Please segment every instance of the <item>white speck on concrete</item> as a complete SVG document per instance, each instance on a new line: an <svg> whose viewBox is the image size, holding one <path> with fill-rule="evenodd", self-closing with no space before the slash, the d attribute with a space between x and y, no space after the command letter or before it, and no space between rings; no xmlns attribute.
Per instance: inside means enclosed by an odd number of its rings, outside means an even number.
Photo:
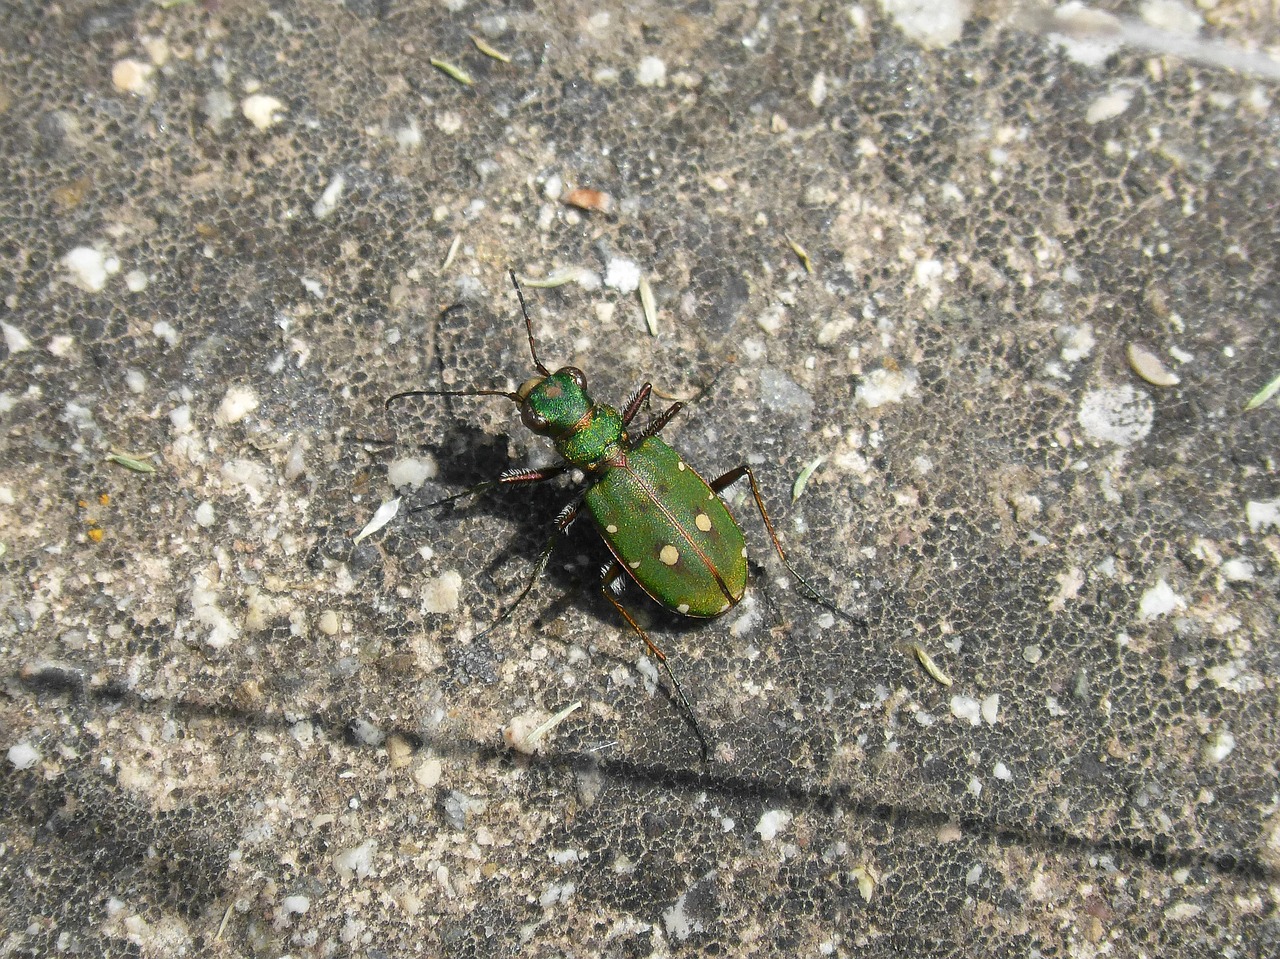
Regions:
<svg viewBox="0 0 1280 959"><path fill-rule="evenodd" d="M604 279L605 286L616 290L624 295L635 292L639 286L641 275L641 271L637 263L632 260L623 258L614 258L608 262Z"/></svg>
<svg viewBox="0 0 1280 959"><path fill-rule="evenodd" d="M408 457L395 460L388 465L388 480L393 487L399 489L405 487L419 489L426 481L435 477L438 472L438 466L432 457L426 455L418 457Z"/></svg>
<svg viewBox="0 0 1280 959"><path fill-rule="evenodd" d="M463 118L458 112L445 110L435 115L432 122L436 129L445 134L451 136L459 132L466 125Z"/></svg>
<svg viewBox="0 0 1280 959"><path fill-rule="evenodd" d="M914 369L896 370L877 368L863 376L855 391L855 399L871 410L890 403L899 403L909 397L917 395L918 385L918 375Z"/></svg>
<svg viewBox="0 0 1280 959"><path fill-rule="evenodd" d="M360 532L353 538L353 543L358 543L386 526L398 513L401 503L401 497L396 497L384 502L379 506L374 515Z"/></svg>
<svg viewBox="0 0 1280 959"><path fill-rule="evenodd" d="M665 85L666 77L666 64L660 59L653 56L646 56L640 60L636 70L636 81L639 85L648 87L661 86Z"/></svg>
<svg viewBox="0 0 1280 959"><path fill-rule="evenodd" d="M362 879L368 876L371 871L373 859L377 849L377 841L372 838L357 846L340 851L333 856L333 864L340 875L345 879Z"/></svg>
<svg viewBox="0 0 1280 959"><path fill-rule="evenodd" d="M1145 591L1139 601L1138 608L1138 615L1140 620L1151 620L1179 610L1185 609L1187 605L1186 601L1171 588L1166 581L1162 579Z"/></svg>
<svg viewBox="0 0 1280 959"><path fill-rule="evenodd" d="M111 75L113 86L120 92L136 94L143 94L148 92L150 78L155 70L151 64L128 58L118 61L113 65Z"/></svg>
<svg viewBox="0 0 1280 959"><path fill-rule="evenodd" d="M422 589L423 610L428 613L442 614L454 611L459 607L462 578L459 572L450 570L426 582Z"/></svg>
<svg viewBox="0 0 1280 959"><path fill-rule="evenodd" d="M559 903L566 903L571 902L576 891L576 883L569 881L549 884L539 896L539 905L545 909Z"/></svg>
<svg viewBox="0 0 1280 959"><path fill-rule="evenodd" d="M705 925L698 917L690 912L687 900L690 893L686 892L678 898L674 904L663 912L662 916L664 926L668 936L679 942L683 942L693 935L705 930Z"/></svg>
<svg viewBox="0 0 1280 959"><path fill-rule="evenodd" d="M260 131L265 131L280 120L285 110L285 104L277 98L265 94L255 93L245 98L241 104L242 114Z"/></svg>
<svg viewBox="0 0 1280 959"><path fill-rule="evenodd" d="M1202 750L1202 756L1207 762L1216 764L1222 762L1234 751L1236 744L1235 737L1227 730L1218 730L1208 736Z"/></svg>
<svg viewBox="0 0 1280 959"><path fill-rule="evenodd" d="M221 468L221 476L225 485L232 487L238 487L248 494L254 504L261 502L264 492L270 485L271 481L269 472L265 466L253 460L242 458L227 461Z"/></svg>
<svg viewBox="0 0 1280 959"><path fill-rule="evenodd" d="M1192 920L1200 916L1203 911L1203 907L1194 903L1184 902L1179 902L1168 907L1164 912L1165 917L1171 921L1182 922Z"/></svg>
<svg viewBox="0 0 1280 959"><path fill-rule="evenodd" d="M1242 582L1251 581L1255 575L1255 568L1251 560L1240 558L1232 558L1223 562L1221 569L1224 578L1230 582Z"/></svg>
<svg viewBox="0 0 1280 959"><path fill-rule="evenodd" d="M386 739L386 734L384 730L362 718L357 718L350 725L351 731L355 738L366 745L373 747L380 746Z"/></svg>
<svg viewBox="0 0 1280 959"><path fill-rule="evenodd" d="M406 152L416 152L421 146L423 138L420 126L416 118L411 118L408 123L398 128L395 132L395 140L399 149Z"/></svg>
<svg viewBox="0 0 1280 959"><path fill-rule="evenodd" d="M193 427L193 419L191 409L189 405L183 404L170 411L169 415L169 419L175 433L182 434L190 432Z"/></svg>
<svg viewBox="0 0 1280 959"><path fill-rule="evenodd" d="M1079 425L1092 440L1124 446L1129 446L1143 439L1149 434L1153 424L1154 412L1150 400L1130 386L1122 385L1114 388L1102 388L1091 390L1084 395L1077 418Z"/></svg>
<svg viewBox="0 0 1280 959"><path fill-rule="evenodd" d="M768 306L757 316L756 323L762 330L771 335L777 335L784 327L788 314L785 306L776 303Z"/></svg>
<svg viewBox="0 0 1280 959"><path fill-rule="evenodd" d="M809 90L809 99L811 104L816 108L821 108L827 98L828 88L825 74L820 70L812 79Z"/></svg>
<svg viewBox="0 0 1280 959"><path fill-rule="evenodd" d="M235 103L230 93L220 88L216 88L206 93L201 102L201 111L204 115L204 122L205 126L215 131L220 130L226 122L234 118L235 108Z"/></svg>
<svg viewBox="0 0 1280 959"><path fill-rule="evenodd" d="M1086 111L1085 120L1091 125L1113 119L1124 113L1133 101L1134 89L1126 86L1114 87L1107 92L1090 103Z"/></svg>
<svg viewBox="0 0 1280 959"><path fill-rule="evenodd" d="M939 49L955 43L961 36L964 24L972 10L972 3L968 0L880 0L881 8L908 38L929 49Z"/></svg>
<svg viewBox="0 0 1280 959"><path fill-rule="evenodd" d="M981 712L982 718L988 725L995 725L999 718L1000 696L998 693L986 696L981 703Z"/></svg>
<svg viewBox="0 0 1280 959"><path fill-rule="evenodd" d="M956 718L966 721L972 726L979 726L982 720L982 705L977 699L964 695L956 695L951 698L950 708L952 713Z"/></svg>
<svg viewBox="0 0 1280 959"><path fill-rule="evenodd" d="M322 220L326 218L335 210L340 199L346 188L346 179L344 174L338 172L332 178L320 197L313 204L312 212L316 219Z"/></svg>
<svg viewBox="0 0 1280 959"><path fill-rule="evenodd" d="M7 323L0 323L0 330L2 330L6 346L11 355L23 352L32 348L32 342L20 328Z"/></svg>
<svg viewBox="0 0 1280 959"><path fill-rule="evenodd" d="M1271 500L1259 501L1247 501L1245 511L1246 517L1251 532L1261 532L1269 528L1280 529L1280 498Z"/></svg>
<svg viewBox="0 0 1280 959"><path fill-rule="evenodd" d="M433 788L440 783L443 773L443 763L438 757L426 756L415 767L412 774L415 782L423 788Z"/></svg>
<svg viewBox="0 0 1280 959"><path fill-rule="evenodd" d="M191 594L191 601L194 619L200 624L209 628L205 641L209 647L216 650L225 648L240 637L240 631L222 611L219 606L220 592L208 578L202 574L196 575Z"/></svg>
<svg viewBox="0 0 1280 959"><path fill-rule="evenodd" d="M216 521L216 515L214 507L210 502L206 500L199 504L195 510L194 517L197 524L203 528L208 528L214 525Z"/></svg>
<svg viewBox="0 0 1280 959"><path fill-rule="evenodd" d="M76 285L89 292L99 292L105 287L108 277L113 271L110 264L114 263L118 271L118 261L89 246L82 246L74 248L63 256L60 262Z"/></svg>
<svg viewBox="0 0 1280 959"><path fill-rule="evenodd" d="M779 834L787 828L793 818L793 814L785 809L766 810L761 816L755 828L755 832L765 841L771 841Z"/></svg>
<svg viewBox="0 0 1280 959"><path fill-rule="evenodd" d="M1055 340L1060 344L1060 356L1065 363L1074 363L1078 362L1090 353L1096 345L1096 340L1091 325L1087 323L1079 324L1064 324L1055 328L1053 333Z"/></svg>
<svg viewBox="0 0 1280 959"><path fill-rule="evenodd" d="M245 387L233 386L227 390L214 417L215 423L220 426L227 426L240 421L260 405L260 401L253 390Z"/></svg>
<svg viewBox="0 0 1280 959"><path fill-rule="evenodd" d="M178 335L176 328L171 325L168 321L162 320L155 322L152 326L152 331L155 336L165 341L166 344L171 347L177 343Z"/></svg>
<svg viewBox="0 0 1280 959"><path fill-rule="evenodd" d="M63 334L59 334L50 338L46 346L46 348L50 354L56 357L64 359L70 356L75 346L75 340L70 336Z"/></svg>
<svg viewBox="0 0 1280 959"><path fill-rule="evenodd" d="M29 743L24 741L11 746L7 754L8 761L17 769L28 769L35 765L41 758L39 752Z"/></svg>

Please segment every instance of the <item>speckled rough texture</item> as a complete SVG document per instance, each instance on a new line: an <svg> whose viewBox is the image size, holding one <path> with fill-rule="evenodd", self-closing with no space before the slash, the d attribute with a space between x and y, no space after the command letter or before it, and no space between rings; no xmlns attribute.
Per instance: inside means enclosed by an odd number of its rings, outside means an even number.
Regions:
<svg viewBox="0 0 1280 959"><path fill-rule="evenodd" d="M1037 23L984 4L955 41L911 39L875 5L609 4L300 2L43 4L0 6L0 668L0 950L4 955L421 956L1252 956L1279 952L1277 405L1241 413L1280 358L1280 127L1269 81L1123 47L1093 66L1071 58ZM526 291L544 359L583 367L599 397L619 404L642 380L691 403L664 433L705 475L752 463L793 560L869 629L832 619L789 584L741 490L729 498L753 545L754 578L743 606L719 621L687 622L626 594L675 665L715 748L707 765L651 664L592 584L606 553L585 522L576 525L531 599L494 632L478 635L519 589L570 491L567 481L411 512L512 466L551 461L502 398L411 400L383 413L383 397L411 386L516 388L532 368L506 266L531 278L631 259L655 290L658 335L648 334L637 294L579 284ZM1278 45L1266 3L1220 2L1198 32L1204 43ZM504 747L501 726L529 727L580 701L532 759ZM405 504L389 526L356 544L353 536L398 492ZM581 210L562 201L579 186L608 193L610 210ZM1170 376L1130 368L1130 345L1153 353ZM112 451L148 458L154 475L107 461ZM816 457L826 457L796 503L791 484ZM954 682L947 689L916 661L914 643ZM430 65L434 57L465 69L470 87ZM434 476L396 489L393 470Z"/></svg>

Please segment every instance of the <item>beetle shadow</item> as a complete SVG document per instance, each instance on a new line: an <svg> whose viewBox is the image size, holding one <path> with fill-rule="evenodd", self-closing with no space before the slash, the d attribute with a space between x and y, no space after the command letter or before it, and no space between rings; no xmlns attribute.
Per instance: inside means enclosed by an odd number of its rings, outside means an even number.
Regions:
<svg viewBox="0 0 1280 959"><path fill-rule="evenodd" d="M586 612L602 625L616 626L617 636L599 643L587 637L577 640L613 662L635 670L638 656L647 655L644 641L632 631L603 594L601 572L613 557L584 508L565 534L557 535L549 561L528 593L516 601L535 573L537 560L555 532L555 521L564 507L574 502L586 487L560 478L533 484L495 487L452 502L440 502L498 478L507 470L528 466L528 461L510 458L507 436L493 436L461 417L449 416L445 430L431 433L431 442L416 444L435 458L440 472L415 496L402 534L412 541L414 528L438 535L442 529L453 529L464 536L470 519L482 514L511 529L481 563L463 571L466 578L502 584L485 617L483 611L474 608L477 648L460 649L451 659L450 672L455 681L466 683L469 678L496 679L495 664L501 658L489 644L489 631L541 632L571 608ZM708 629L727 629L725 616L707 620L682 616L655 602L631 577L623 576L624 589L618 599L631 612L638 613L651 641L667 656L671 669L684 686L695 678L693 699L705 679L684 665L690 662L685 653L704 644ZM748 583L762 609L761 616L781 625L786 617L770 595L765 568L752 559ZM658 684L666 701L691 726L676 692L664 678Z"/></svg>
<svg viewBox="0 0 1280 959"><path fill-rule="evenodd" d="M465 535L471 518L485 516L511 529L511 534L501 539L485 561L462 575L508 580L511 592L495 598L492 611L495 619L533 575L537 558L555 532L555 522L561 511L578 498L586 487L561 477L538 483L499 486L463 496L469 489L498 480L505 471L530 466L530 461L509 456L507 437L490 435L478 427L454 420L430 442L417 444L417 448L431 454L438 464L438 474L408 500L402 535L411 541L416 530L437 536L444 531ZM539 582L512 617L529 608L551 584L559 594L573 595L598 580L598 572L610 555L584 510L566 533L557 537L555 548ZM500 571L515 564L517 568L504 577ZM566 557L577 557L581 562L566 562ZM480 630L489 624L478 622Z"/></svg>

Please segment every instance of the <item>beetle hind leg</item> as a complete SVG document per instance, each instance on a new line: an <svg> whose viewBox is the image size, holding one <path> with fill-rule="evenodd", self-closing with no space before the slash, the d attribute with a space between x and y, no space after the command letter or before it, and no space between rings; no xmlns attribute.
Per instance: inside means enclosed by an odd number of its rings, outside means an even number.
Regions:
<svg viewBox="0 0 1280 959"><path fill-rule="evenodd" d="M748 465L742 464L714 480L709 484L712 490L718 494L744 476L748 479L754 501L767 533L779 557L787 570L798 584L805 597L853 624L864 628L868 626L867 621L861 616L847 612L825 597L796 570L786 555L765 507L758 483L754 473Z"/></svg>
<svg viewBox="0 0 1280 959"><path fill-rule="evenodd" d="M645 644L648 654L662 664L670 683L674 697L699 740L701 755L704 762L709 761L710 747L691 704L674 674L667 657L619 600L615 594L620 591L614 587L623 573L622 566L615 560L604 568L601 590L604 595Z"/></svg>

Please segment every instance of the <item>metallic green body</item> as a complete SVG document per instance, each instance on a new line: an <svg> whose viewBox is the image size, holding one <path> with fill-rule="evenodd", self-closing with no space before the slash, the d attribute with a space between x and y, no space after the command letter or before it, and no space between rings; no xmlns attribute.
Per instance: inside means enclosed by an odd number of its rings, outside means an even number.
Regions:
<svg viewBox="0 0 1280 959"><path fill-rule="evenodd" d="M713 617L725 612L743 597L747 574L744 535L720 498L696 472L685 464L674 450L658 437L648 437L626 455L624 463L613 465L585 492L585 502L608 546L627 571L654 600L678 613L693 617Z"/></svg>
<svg viewBox="0 0 1280 959"><path fill-rule="evenodd" d="M589 484L583 500L610 549L630 576L657 602L675 612L692 617L715 617L736 604L744 594L747 571L744 534L716 493L671 447L655 436L647 436L632 446L619 413L614 408L596 404L586 391L581 372L564 367L549 376L525 384L519 392L524 423L534 431L551 437L567 463L587 473Z"/></svg>

